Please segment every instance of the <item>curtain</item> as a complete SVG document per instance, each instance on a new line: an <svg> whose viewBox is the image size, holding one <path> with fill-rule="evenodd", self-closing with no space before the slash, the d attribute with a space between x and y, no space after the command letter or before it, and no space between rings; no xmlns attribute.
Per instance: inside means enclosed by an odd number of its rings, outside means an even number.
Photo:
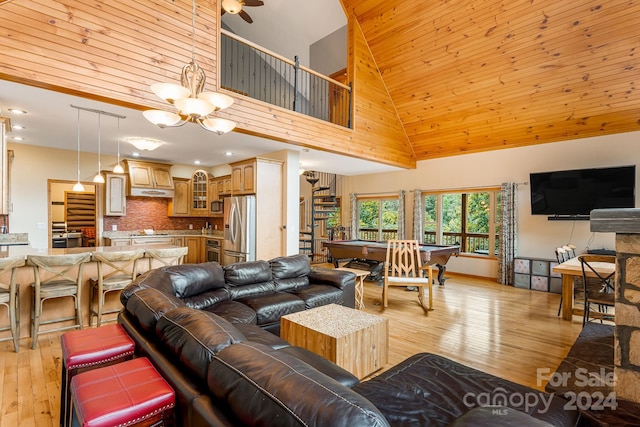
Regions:
<svg viewBox="0 0 640 427"><path fill-rule="evenodd" d="M356 193L350 193L350 211L351 225L350 230L351 228L351 234L350 239L358 239L358 229L359 221L357 209L357 197Z"/></svg>
<svg viewBox="0 0 640 427"><path fill-rule="evenodd" d="M420 243L424 243L424 216L423 201L422 190L414 190L414 197L413 220L413 229L412 238Z"/></svg>
<svg viewBox="0 0 640 427"><path fill-rule="evenodd" d="M405 215L405 207L406 191L402 189L399 193L398 216L398 222L397 239L402 240L406 239Z"/></svg>
<svg viewBox="0 0 640 427"><path fill-rule="evenodd" d="M517 255L517 183L503 183L501 186L501 218L499 242L498 265L498 282L505 285L513 285L513 265L514 259Z"/></svg>

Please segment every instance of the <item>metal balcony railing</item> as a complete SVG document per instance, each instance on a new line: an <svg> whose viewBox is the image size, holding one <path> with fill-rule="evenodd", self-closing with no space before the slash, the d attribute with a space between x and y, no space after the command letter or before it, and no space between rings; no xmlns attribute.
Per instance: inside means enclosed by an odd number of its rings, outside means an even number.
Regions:
<svg viewBox="0 0 640 427"><path fill-rule="evenodd" d="M297 57L292 61L257 45L221 28L221 54L220 59L221 87L228 90L277 106L346 127L351 127L351 87L318 73L299 64Z"/></svg>
<svg viewBox="0 0 640 427"><path fill-rule="evenodd" d="M480 233L467 233L463 242L462 233L444 232L442 238L441 245L461 245L461 252L483 254L489 254L489 235ZM363 240L382 240L397 239L397 230L382 230L382 239L379 238L379 234L377 229L360 228L358 236ZM436 244L436 232L424 231L424 244ZM498 237L496 235L496 246Z"/></svg>

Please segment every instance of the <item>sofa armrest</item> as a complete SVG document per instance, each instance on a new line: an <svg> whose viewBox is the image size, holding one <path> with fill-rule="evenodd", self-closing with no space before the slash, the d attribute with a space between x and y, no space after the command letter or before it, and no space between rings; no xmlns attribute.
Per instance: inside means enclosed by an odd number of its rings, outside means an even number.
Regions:
<svg viewBox="0 0 640 427"><path fill-rule="evenodd" d="M348 307L355 308L355 283L356 275L351 272L326 268L318 267L312 269L309 274L309 284L319 284L330 285L340 289L343 291L344 301L343 305Z"/></svg>

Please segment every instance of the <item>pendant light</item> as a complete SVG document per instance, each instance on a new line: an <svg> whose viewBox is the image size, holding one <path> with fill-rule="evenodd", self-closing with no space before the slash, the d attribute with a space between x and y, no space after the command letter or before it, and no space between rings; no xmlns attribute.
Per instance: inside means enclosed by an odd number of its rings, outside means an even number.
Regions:
<svg viewBox="0 0 640 427"><path fill-rule="evenodd" d="M124 170L120 163L120 119L118 116L117 123L117 163L113 169L114 174L115 173L120 173L118 174L124 173Z"/></svg>
<svg viewBox="0 0 640 427"><path fill-rule="evenodd" d="M80 183L80 111L78 108L77 113L77 181L73 188L73 192L84 192L85 190L84 186Z"/></svg>
<svg viewBox="0 0 640 427"><path fill-rule="evenodd" d="M101 115L99 112L98 117L98 168L97 173L93 180L94 183L103 183L105 182L104 178L101 173Z"/></svg>

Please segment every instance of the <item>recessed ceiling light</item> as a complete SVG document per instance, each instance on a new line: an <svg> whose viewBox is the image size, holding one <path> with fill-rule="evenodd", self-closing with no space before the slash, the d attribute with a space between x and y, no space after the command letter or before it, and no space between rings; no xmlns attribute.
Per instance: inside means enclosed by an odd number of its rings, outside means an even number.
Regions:
<svg viewBox="0 0 640 427"><path fill-rule="evenodd" d="M12 135L12 139L16 140L17 141L23 141L24 139L23 137L13 136Z"/></svg>
<svg viewBox="0 0 640 427"><path fill-rule="evenodd" d="M199 165L200 163L200 161L199 160L195 160L194 163L194 164Z"/></svg>
<svg viewBox="0 0 640 427"><path fill-rule="evenodd" d="M233 154L233 152L228 152L230 151L224 153L226 154L224 155L228 156L232 156Z"/></svg>
<svg viewBox="0 0 640 427"><path fill-rule="evenodd" d="M24 126L20 125L12 125L12 129L17 130L22 130L27 129Z"/></svg>
<svg viewBox="0 0 640 427"><path fill-rule="evenodd" d="M141 155L137 152L133 152L132 154L134 157L138 157Z"/></svg>
<svg viewBox="0 0 640 427"><path fill-rule="evenodd" d="M10 108L7 110L15 114L27 114L27 112L23 110L14 108Z"/></svg>

